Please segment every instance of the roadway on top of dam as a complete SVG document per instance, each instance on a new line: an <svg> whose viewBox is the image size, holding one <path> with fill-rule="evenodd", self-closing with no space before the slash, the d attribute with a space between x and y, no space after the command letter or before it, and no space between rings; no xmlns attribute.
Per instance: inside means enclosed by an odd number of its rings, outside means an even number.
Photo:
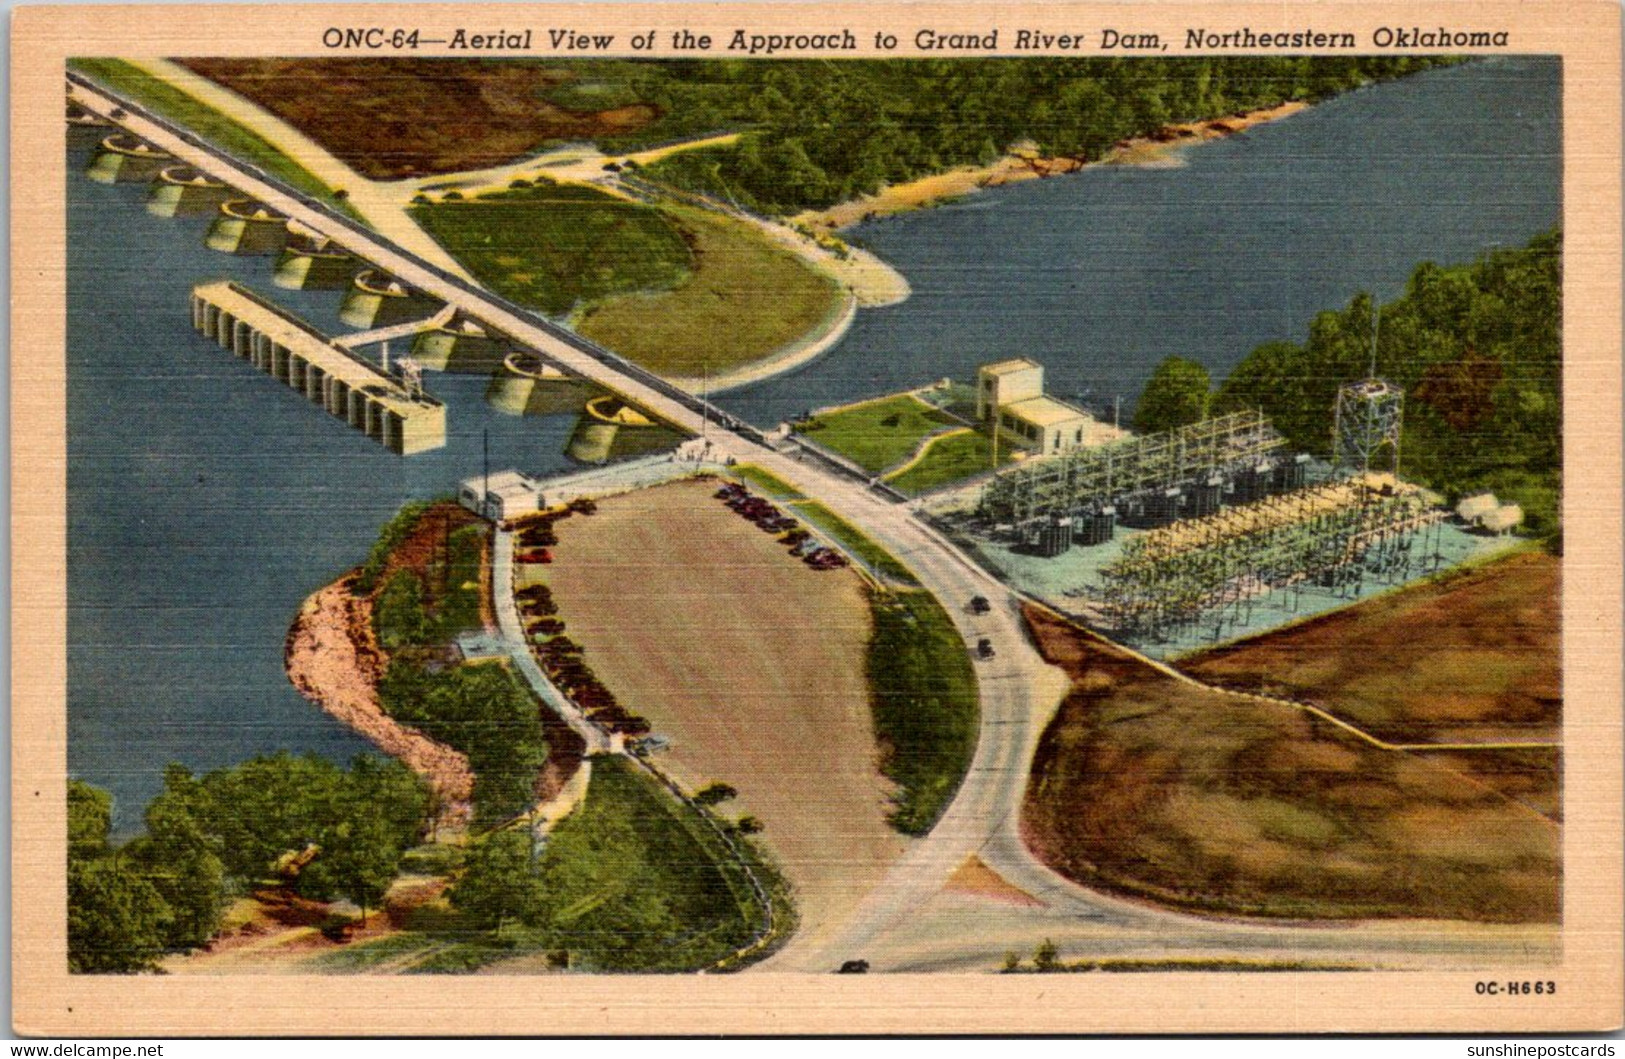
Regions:
<svg viewBox="0 0 1625 1059"><path fill-rule="evenodd" d="M566 370L614 392L679 427L697 434L719 423L758 441L761 433L742 421L605 349L534 316L518 306L432 264L311 199L280 184L253 165L232 158L178 126L72 71L67 73L72 101L198 169L224 182L412 286L553 361Z"/></svg>

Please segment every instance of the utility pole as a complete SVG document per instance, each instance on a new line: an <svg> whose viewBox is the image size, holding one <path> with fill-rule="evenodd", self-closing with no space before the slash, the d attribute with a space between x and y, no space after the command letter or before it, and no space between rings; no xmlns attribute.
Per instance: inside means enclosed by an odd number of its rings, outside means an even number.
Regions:
<svg viewBox="0 0 1625 1059"><path fill-rule="evenodd" d="M486 517L491 517L489 497L489 428L482 428L482 485L481 508Z"/></svg>

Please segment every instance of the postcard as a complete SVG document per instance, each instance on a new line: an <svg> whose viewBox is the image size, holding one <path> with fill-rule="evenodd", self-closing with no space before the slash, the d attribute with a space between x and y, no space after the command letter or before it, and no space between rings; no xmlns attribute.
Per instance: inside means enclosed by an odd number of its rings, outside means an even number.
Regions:
<svg viewBox="0 0 1625 1059"><path fill-rule="evenodd" d="M14 13L12 398L14 994L18 1033L38 1035L1578 1032L1621 1025L1620 20L1614 3L722 4L25 6Z"/></svg>

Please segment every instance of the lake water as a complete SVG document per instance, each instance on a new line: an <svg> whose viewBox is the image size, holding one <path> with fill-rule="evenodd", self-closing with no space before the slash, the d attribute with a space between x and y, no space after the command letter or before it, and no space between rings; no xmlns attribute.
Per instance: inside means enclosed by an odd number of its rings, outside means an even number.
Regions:
<svg viewBox="0 0 1625 1059"><path fill-rule="evenodd" d="M189 293L196 282L232 278L336 332L340 292L287 292L270 284L270 258L237 258L202 247L206 219L161 219L145 213L146 185L102 186L81 177L95 140L75 133L69 164L69 751L69 772L114 792L119 832L129 833L172 760L203 770L281 749L317 752L345 760L370 746L294 692L283 671L282 647L290 621L307 595L364 559L381 524L408 499L450 494L482 465L482 431L489 430L492 467L545 471L570 466L562 453L575 417L511 418L488 411L483 377L429 375L427 386L448 405L448 446L403 460L191 330Z"/></svg>
<svg viewBox="0 0 1625 1059"><path fill-rule="evenodd" d="M1361 289L1391 300L1420 261L1467 262L1493 245L1518 245L1559 222L1561 182L1560 64L1554 59L1497 59L1441 69L1331 99L1293 117L1185 149L1180 168L1107 167L978 193L941 207L864 223L847 233L907 275L914 295L899 306L861 312L844 342L802 371L720 397L721 403L753 422L770 425L807 409L924 384L944 376L971 378L977 365L1016 354L1044 363L1050 391L1100 408L1121 394L1126 412L1157 363L1170 354L1197 360L1219 378L1258 345L1273 340L1303 341L1315 313L1344 306Z"/></svg>
<svg viewBox="0 0 1625 1059"><path fill-rule="evenodd" d="M232 258L201 246L205 221L158 219L144 212L145 185L106 187L81 178L94 140L74 133L69 162L69 772L113 791L118 832L129 834L171 760L204 770L282 748L348 758L368 745L292 691L281 666L284 634L304 597L362 559L382 522L408 499L446 494L481 467L481 430L489 430L493 468L560 469L573 416L517 420L488 412L482 378L430 376L430 389L449 405L448 447L402 460L196 334L189 324L189 290L204 279L235 278L326 327L336 327L337 292L294 294L271 287L268 259ZM1346 95L1290 119L1187 151L1180 169L1105 168L986 192L950 206L866 224L853 234L907 274L915 295L900 306L864 312L832 353L793 375L723 397L722 403L751 421L768 425L804 409L972 372L978 363L1019 353L1047 364L1052 393L1133 397L1160 358L1181 353L1221 374L1261 341L1302 338L1310 317L1366 288L1391 299L1420 260L1467 261L1491 245L1517 245L1559 220L1559 67L1555 59L1477 62Z"/></svg>

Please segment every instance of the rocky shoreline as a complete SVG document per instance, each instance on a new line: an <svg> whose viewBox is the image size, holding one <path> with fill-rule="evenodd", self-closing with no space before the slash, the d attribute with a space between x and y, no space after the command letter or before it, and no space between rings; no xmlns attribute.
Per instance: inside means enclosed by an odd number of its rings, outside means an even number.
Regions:
<svg viewBox="0 0 1625 1059"><path fill-rule="evenodd" d="M423 777L435 793L437 806L436 828L465 828L471 818L474 777L466 756L389 717L382 707L375 688L388 661L372 640L371 601L352 594L353 573L315 592L302 606L289 631L286 642L285 661L288 677L300 694Z"/></svg>

